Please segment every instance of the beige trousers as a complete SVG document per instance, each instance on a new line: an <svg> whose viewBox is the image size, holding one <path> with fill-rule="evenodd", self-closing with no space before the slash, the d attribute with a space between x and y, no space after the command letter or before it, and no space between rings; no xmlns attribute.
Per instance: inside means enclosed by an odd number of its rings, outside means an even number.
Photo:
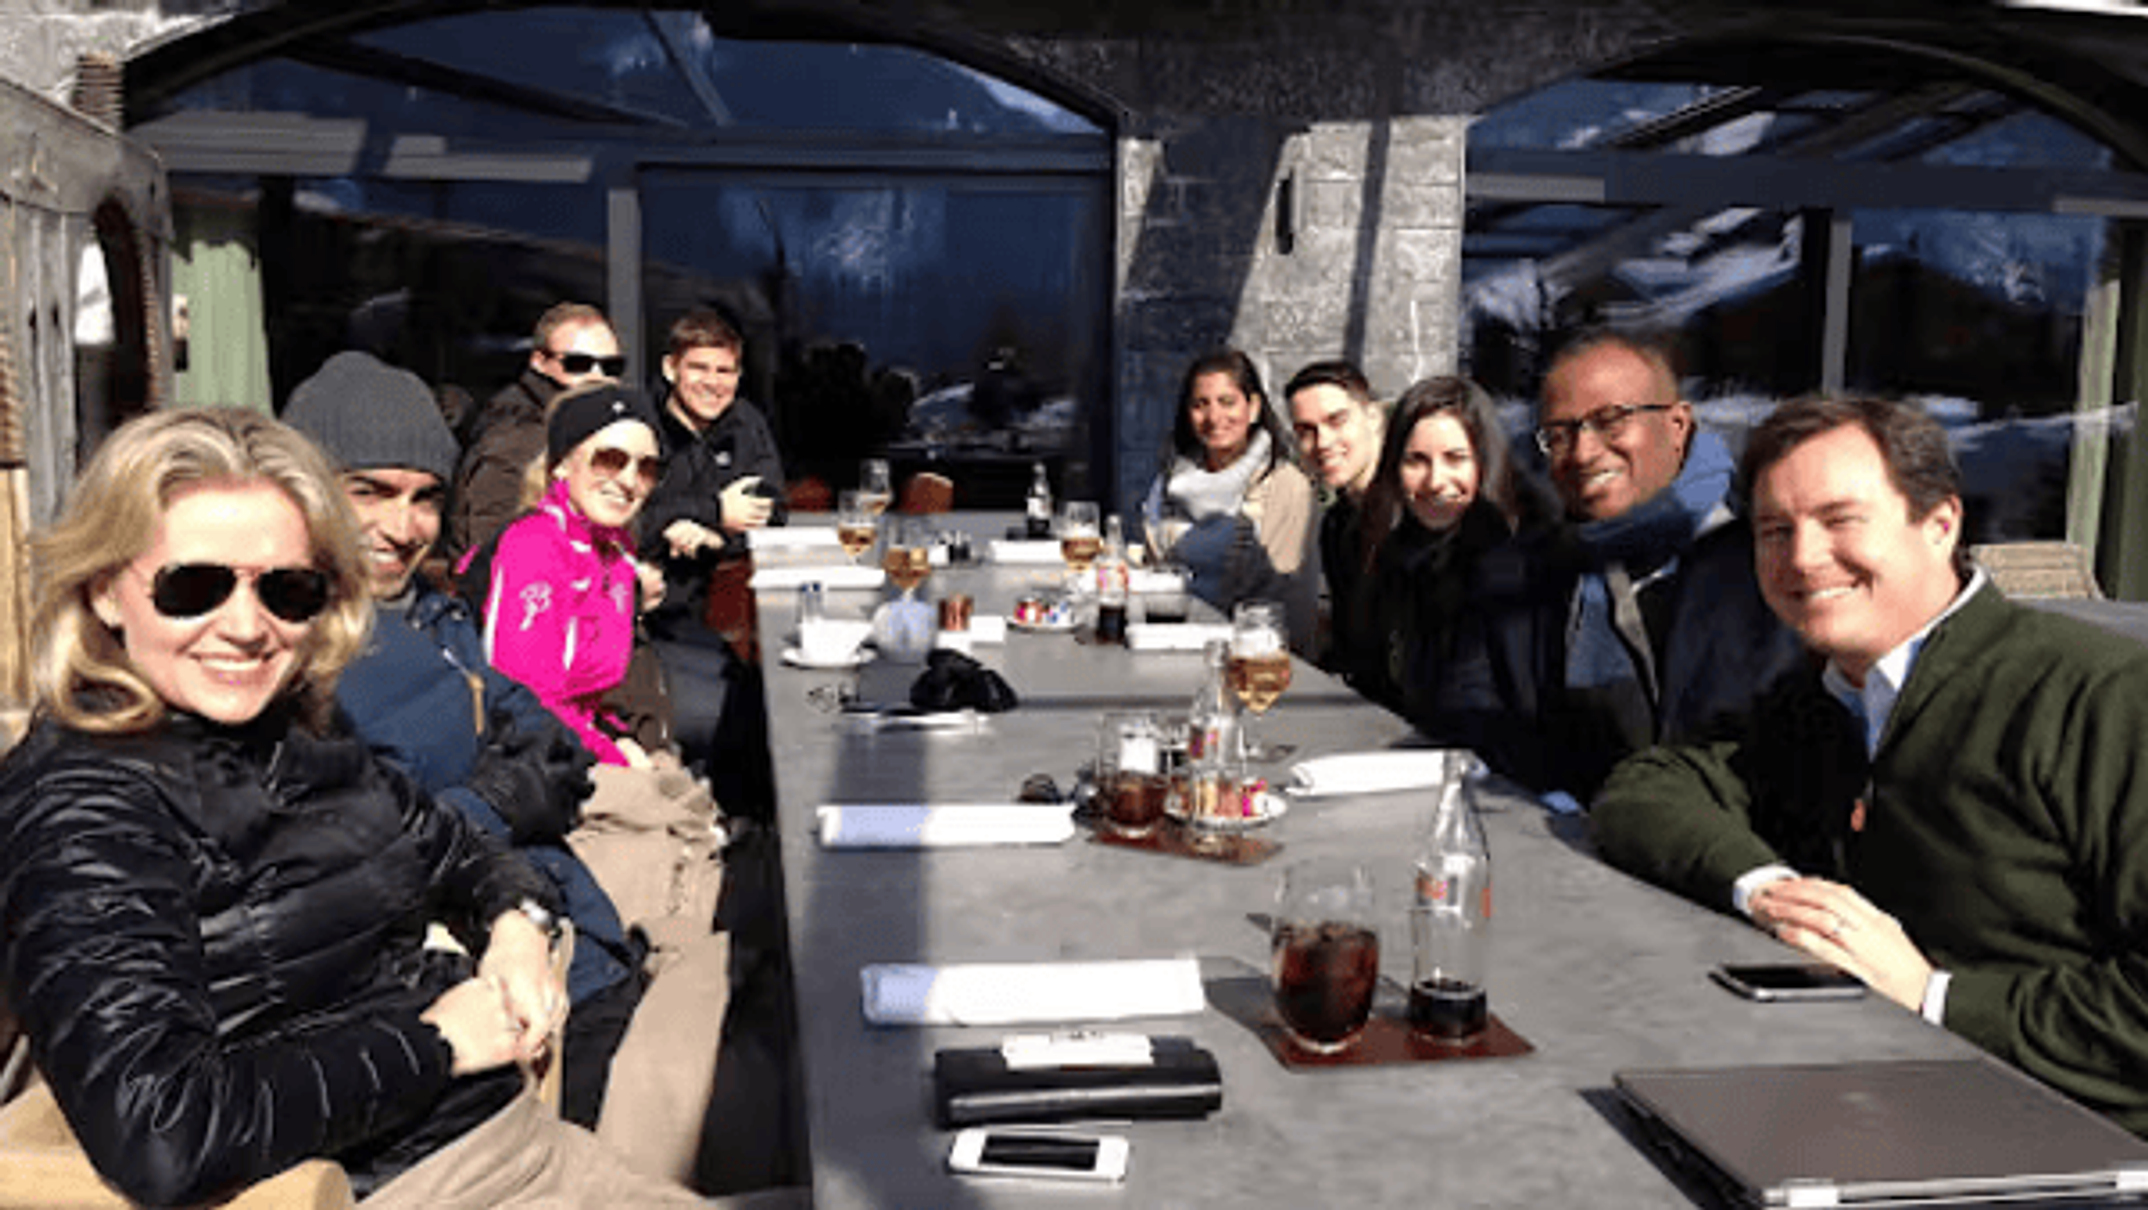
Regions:
<svg viewBox="0 0 2148 1210"><path fill-rule="evenodd" d="M642 928L652 944L647 969L651 979L613 1061L596 1135L642 1174L682 1182L692 1179L699 1152L729 995L729 938L712 930L723 872L712 798L686 774L601 766L594 770L596 787L569 842L614 902L624 923Z"/></svg>

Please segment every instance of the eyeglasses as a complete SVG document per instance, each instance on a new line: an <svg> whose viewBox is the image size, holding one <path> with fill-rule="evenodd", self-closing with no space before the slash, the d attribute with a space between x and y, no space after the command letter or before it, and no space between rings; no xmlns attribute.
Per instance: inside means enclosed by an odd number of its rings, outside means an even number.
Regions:
<svg viewBox="0 0 2148 1210"><path fill-rule="evenodd" d="M641 485L645 488L653 486L661 475L662 460L654 456L644 456L637 458L628 451L617 447L601 447L592 451L588 458L588 464L594 472L608 478L618 478L632 466Z"/></svg>
<svg viewBox="0 0 2148 1210"><path fill-rule="evenodd" d="M606 376L616 378L622 375L628 362L623 354L603 357L581 352L558 352L546 349L546 355L557 361L563 370L569 374L577 375L589 373L592 369L599 369Z"/></svg>
<svg viewBox="0 0 2148 1210"><path fill-rule="evenodd" d="M252 579L255 596L269 613L289 624L302 624L316 617L329 605L332 595L331 578L323 571L311 568L274 568L258 572L244 572L221 564L175 564L158 569L151 582L150 601L160 615L183 620L203 616L223 605L232 596L242 575Z"/></svg>
<svg viewBox="0 0 2148 1210"><path fill-rule="evenodd" d="M1617 405L1601 408L1577 419L1545 422L1535 430L1534 437L1537 445L1546 456L1556 457L1573 450L1583 430L1593 431L1604 441L1609 442L1619 437L1637 414L1670 411L1672 404L1645 404L1641 405Z"/></svg>

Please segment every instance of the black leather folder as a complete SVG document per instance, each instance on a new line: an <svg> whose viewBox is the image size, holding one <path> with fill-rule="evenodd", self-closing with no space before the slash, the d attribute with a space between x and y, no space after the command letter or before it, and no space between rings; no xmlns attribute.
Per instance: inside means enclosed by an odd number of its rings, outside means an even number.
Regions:
<svg viewBox="0 0 2148 1210"><path fill-rule="evenodd" d="M942 1128L1011 1122L1037 1123L1102 1118L1201 1118L1219 1109L1223 1100L1220 1071L1213 1055L1184 1037L1151 1038L1153 1063L1145 1066L1077 1066L1010 1069L999 1048L943 1049L935 1054L933 1085L934 1115Z"/></svg>

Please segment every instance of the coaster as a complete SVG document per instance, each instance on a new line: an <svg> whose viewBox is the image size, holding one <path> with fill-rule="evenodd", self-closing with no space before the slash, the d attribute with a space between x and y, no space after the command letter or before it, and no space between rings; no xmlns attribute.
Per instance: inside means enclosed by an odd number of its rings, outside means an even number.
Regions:
<svg viewBox="0 0 2148 1210"><path fill-rule="evenodd" d="M1130 837L1117 834L1099 820L1090 837L1096 843L1180 857L1239 865L1254 865L1267 861L1283 849L1279 842L1242 834L1217 833L1186 828L1167 818L1146 836Z"/></svg>
<svg viewBox="0 0 2148 1210"><path fill-rule="evenodd" d="M1274 1009L1272 992L1266 976L1254 975L1209 982L1206 989L1212 1006L1254 1032L1283 1066L1294 1069L1346 1067L1513 1057L1533 1053L1533 1045L1506 1026L1496 1013L1489 1014L1485 1030L1463 1042L1442 1041L1419 1033L1407 1022L1407 994L1383 976L1376 991L1373 1012L1365 1030L1348 1048L1333 1054L1318 1054L1296 1044Z"/></svg>

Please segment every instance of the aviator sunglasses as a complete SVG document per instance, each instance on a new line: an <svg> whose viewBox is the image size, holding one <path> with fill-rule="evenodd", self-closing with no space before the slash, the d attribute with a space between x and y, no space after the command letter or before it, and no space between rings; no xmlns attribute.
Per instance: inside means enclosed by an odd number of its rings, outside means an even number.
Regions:
<svg viewBox="0 0 2148 1210"><path fill-rule="evenodd" d="M251 576L256 597L268 612L289 625L310 622L328 606L331 598L331 580L325 572L311 568L274 568L256 573L243 572L225 565L199 563L167 565L157 571L151 581L150 601L159 614L176 619L198 618L220 607L230 598L242 576Z"/></svg>
<svg viewBox="0 0 2148 1210"><path fill-rule="evenodd" d="M651 488L661 476L662 460L654 456L635 457L626 450L618 447L601 447L590 452L587 465L596 473L608 478L618 478L632 466L643 489Z"/></svg>
<svg viewBox="0 0 2148 1210"><path fill-rule="evenodd" d="M627 359L622 355L603 357L582 352L550 353L565 372L576 375L585 374L594 369L600 369L605 376L616 378L624 373Z"/></svg>

